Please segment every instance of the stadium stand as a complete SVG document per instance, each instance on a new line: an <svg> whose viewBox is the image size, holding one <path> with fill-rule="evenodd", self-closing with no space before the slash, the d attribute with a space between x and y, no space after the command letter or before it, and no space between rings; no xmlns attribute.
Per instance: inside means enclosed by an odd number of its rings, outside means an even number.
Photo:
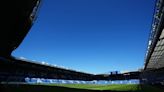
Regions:
<svg viewBox="0 0 164 92"><path fill-rule="evenodd" d="M138 71L130 71L132 72L121 73L117 74L119 73L104 74L101 74L95 75L95 80L112 80L110 81L115 80L125 80L138 79L140 78L140 73L142 72Z"/></svg>
<svg viewBox="0 0 164 92"><path fill-rule="evenodd" d="M26 61L15 59L8 59L8 60L4 58L5 59L1 59L0 65L1 81L18 81L23 82L26 77L33 78L39 78L56 79L65 79L69 80L73 79L78 80L91 80L91 79L93 75L75 71L63 69L62 68L54 67L49 65L45 65L33 62Z"/></svg>
<svg viewBox="0 0 164 92"><path fill-rule="evenodd" d="M160 85L164 85L164 1L162 0L157 0L156 3L154 13L151 29L150 37L148 43L148 48L146 53L145 60L144 70L142 71L141 78L141 83L143 84Z"/></svg>

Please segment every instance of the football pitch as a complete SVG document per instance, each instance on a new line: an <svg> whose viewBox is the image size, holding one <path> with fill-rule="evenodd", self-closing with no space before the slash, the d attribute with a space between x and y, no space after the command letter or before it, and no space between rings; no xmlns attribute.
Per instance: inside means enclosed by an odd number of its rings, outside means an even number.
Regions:
<svg viewBox="0 0 164 92"><path fill-rule="evenodd" d="M131 84L124 84L120 85L122 84L108 85L103 85L89 84L52 84L49 86L56 86L70 88L80 89L95 90L105 90L120 91L135 91L140 89L139 85Z"/></svg>
<svg viewBox="0 0 164 92"><path fill-rule="evenodd" d="M1 92L164 92L164 90L151 86L147 85L141 85L143 86L136 84L120 84L108 85L104 85L88 84L19 84L21 85L15 84L10 84L12 85L6 84L8 85L0 85Z"/></svg>
<svg viewBox="0 0 164 92"><path fill-rule="evenodd" d="M82 92L86 92L83 90L87 90L87 92L88 92L88 90L94 91L98 92L96 91L104 92L102 91L109 92L164 92L164 90L151 86L147 85L142 85L142 86L138 84L118 84L108 85L104 85L88 84L49 84L49 86L62 87L67 88L80 89L84 91ZM67 92L66 90L63 92Z"/></svg>

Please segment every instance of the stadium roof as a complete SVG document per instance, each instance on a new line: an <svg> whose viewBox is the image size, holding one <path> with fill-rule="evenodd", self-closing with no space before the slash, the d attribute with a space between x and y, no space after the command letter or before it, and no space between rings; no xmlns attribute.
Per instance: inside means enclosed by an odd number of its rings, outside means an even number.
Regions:
<svg viewBox="0 0 164 92"><path fill-rule="evenodd" d="M148 48L146 54L145 65L145 69L156 69L164 67L164 28L163 30L164 26L164 1L162 0L157 0L157 2L155 8L153 20L152 25L151 32L148 44Z"/></svg>

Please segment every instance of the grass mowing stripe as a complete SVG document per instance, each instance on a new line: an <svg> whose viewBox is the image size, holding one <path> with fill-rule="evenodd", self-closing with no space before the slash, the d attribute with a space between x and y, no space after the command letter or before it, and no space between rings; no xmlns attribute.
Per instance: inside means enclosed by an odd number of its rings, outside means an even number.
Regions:
<svg viewBox="0 0 164 92"><path fill-rule="evenodd" d="M82 89L97 90L104 90L119 91L125 91L140 92L164 92L164 91L163 91L160 89L156 88L152 86L148 86L148 85L141 86L137 84L119 84L107 85L103 85L89 84L36 84L38 85L42 85L55 86L71 88Z"/></svg>
<svg viewBox="0 0 164 92"><path fill-rule="evenodd" d="M121 84L107 85L103 85L89 84L49 84L47 85L54 86L59 86L71 88L85 89L96 90L114 90L118 91L123 90L124 91L133 90L137 90L138 86L137 84Z"/></svg>
<svg viewBox="0 0 164 92"><path fill-rule="evenodd" d="M91 89L98 90L107 90L120 91L131 91L138 90L138 85L132 84L134 85L108 85L94 88Z"/></svg>

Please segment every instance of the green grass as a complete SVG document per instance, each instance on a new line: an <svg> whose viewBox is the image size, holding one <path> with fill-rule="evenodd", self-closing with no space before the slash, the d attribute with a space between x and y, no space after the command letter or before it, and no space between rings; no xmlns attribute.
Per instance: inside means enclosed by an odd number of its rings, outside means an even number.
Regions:
<svg viewBox="0 0 164 92"><path fill-rule="evenodd" d="M125 85L121 84L109 85L103 85L89 84L50 84L50 86L58 86L72 88L82 89L97 90L107 90L122 91L129 91L138 90L139 85L131 84L123 84Z"/></svg>
<svg viewBox="0 0 164 92"><path fill-rule="evenodd" d="M16 84L0 84L0 90L1 88L0 92L2 91L3 92L164 92L164 90L151 86L145 85L139 86L141 85L133 84L128 84L124 85L126 84L114 85L102 85L80 84L18 84L20 85Z"/></svg>
<svg viewBox="0 0 164 92"><path fill-rule="evenodd" d="M161 91L163 90L152 86L145 85L141 87L140 85L136 84L122 84L108 85L103 85L89 84L47 84L50 86L56 86L60 87L73 88L80 89L95 90L103 90L118 91L124 91L139 92L164 92L164 91Z"/></svg>
<svg viewBox="0 0 164 92"><path fill-rule="evenodd" d="M138 87L138 85L126 84L127 85L123 84L125 85L118 84L120 85L116 84L118 85L108 85L100 86L95 88L91 88L91 89L98 90L106 90L119 91L134 91L138 90L139 85Z"/></svg>
<svg viewBox="0 0 164 92"><path fill-rule="evenodd" d="M71 88L86 89L90 89L94 88L101 87L101 85L91 84L49 84L47 85L54 86L58 86Z"/></svg>

